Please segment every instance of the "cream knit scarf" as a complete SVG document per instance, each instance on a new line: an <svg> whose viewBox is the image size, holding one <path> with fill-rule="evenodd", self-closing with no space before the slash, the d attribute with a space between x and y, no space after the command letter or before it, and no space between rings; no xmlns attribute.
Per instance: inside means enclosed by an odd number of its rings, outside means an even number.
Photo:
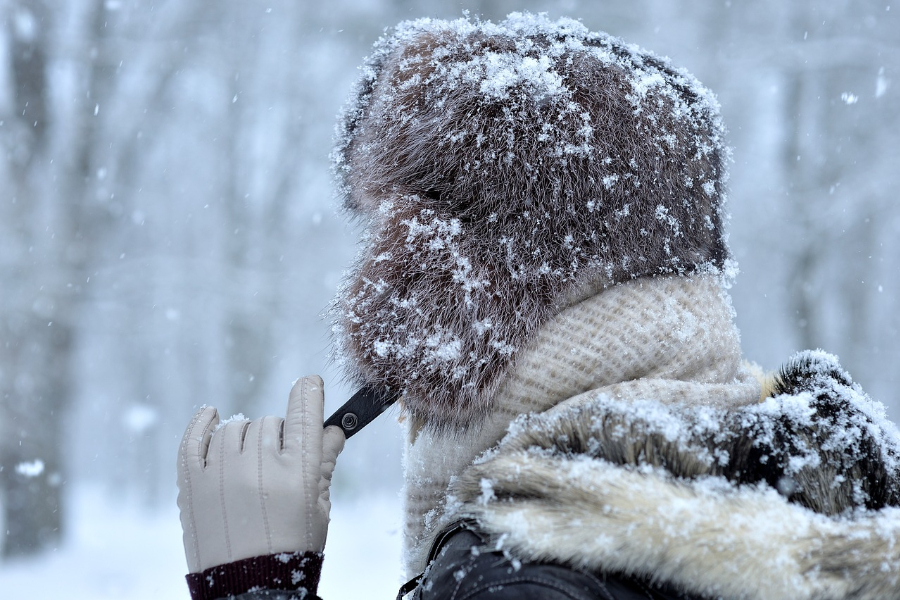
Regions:
<svg viewBox="0 0 900 600"><path fill-rule="evenodd" d="M616 286L564 308L536 334L530 345L519 354L515 365L497 393L494 412L480 427L458 432L410 431L405 456L405 511L404 552L406 571L411 577L424 569L430 540L441 515L448 484L483 452L501 440L513 418L523 413L542 412L561 403L587 402L600 392L617 399L650 399L668 403L732 406L759 400L760 384L741 363L739 334L733 322L733 308L718 276L695 276L640 279Z"/></svg>

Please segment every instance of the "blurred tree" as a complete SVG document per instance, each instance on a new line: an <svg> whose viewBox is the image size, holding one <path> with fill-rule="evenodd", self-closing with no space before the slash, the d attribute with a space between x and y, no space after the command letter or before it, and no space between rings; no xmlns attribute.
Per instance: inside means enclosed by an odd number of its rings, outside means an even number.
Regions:
<svg viewBox="0 0 900 600"><path fill-rule="evenodd" d="M875 331L892 320L893 302L886 302L877 282L885 276L879 261L873 259L884 240L895 237L892 226L896 224L890 199L900 183L900 172L890 166L889 156L896 153L898 122L896 97L877 82L884 63L897 64L897 17L881 1L820 3L809 1L773 5L771 15L778 19L776 52L769 51L762 56L778 56L767 67L778 71L781 120L777 135L785 210L778 226L786 264L784 274L797 348L825 347L841 354L845 366L864 383L881 380L887 367L878 356Z"/></svg>
<svg viewBox="0 0 900 600"><path fill-rule="evenodd" d="M28 554L53 543L60 536L62 467L60 439L62 414L71 397L70 360L73 342L73 288L62 283L81 281L72 277L83 261L83 250L72 222L73 205L56 205L46 197L47 172L52 141L48 74L51 36L50 9L42 0L24 0L5 5L11 98L7 98L4 118L6 149L4 174L8 177L10 199L4 203L4 293L0 302L0 422L0 485L3 489L6 530L3 545L4 555Z"/></svg>
<svg viewBox="0 0 900 600"><path fill-rule="evenodd" d="M140 86L119 77L125 51L116 31L119 4L105 0L72 1L58 11L43 0L16 0L4 4L10 95L2 122L10 124L2 136L8 145L2 169L8 174L10 204L4 204L4 291L0 312L3 345L0 349L0 423L5 431L0 442L0 464L7 531L3 545L5 555L30 554L55 543L63 532L63 504L65 419L80 382L75 374L85 299L90 297L91 278L115 250L109 243L110 232L120 224L138 167L147 110L160 100L159 90L179 67L178 52L155 56L165 67L146 73ZM42 469L19 468L40 461Z"/></svg>

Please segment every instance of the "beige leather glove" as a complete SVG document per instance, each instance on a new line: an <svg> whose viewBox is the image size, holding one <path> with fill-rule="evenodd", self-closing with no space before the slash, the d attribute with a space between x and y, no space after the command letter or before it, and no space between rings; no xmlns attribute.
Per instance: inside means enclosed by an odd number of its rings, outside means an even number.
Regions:
<svg viewBox="0 0 900 600"><path fill-rule="evenodd" d="M322 552L325 544L330 508L329 488L336 459L344 444L344 433L337 427L323 428L323 381L317 376L299 379L291 389L286 418L266 417L252 421L230 421L218 428L219 418L215 408L203 407L194 416L183 437L178 455L178 498L187 563L191 573L199 573L211 567L251 557L283 552Z"/></svg>

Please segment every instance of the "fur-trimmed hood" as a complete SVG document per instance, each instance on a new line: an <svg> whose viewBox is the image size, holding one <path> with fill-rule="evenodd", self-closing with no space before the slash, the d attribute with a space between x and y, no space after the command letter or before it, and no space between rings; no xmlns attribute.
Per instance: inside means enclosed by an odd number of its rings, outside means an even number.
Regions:
<svg viewBox="0 0 900 600"><path fill-rule="evenodd" d="M687 591L725 599L900 599L900 435L894 425L884 419L883 407L866 396L829 354L810 351L795 358L775 381L773 396L760 404L734 409L664 406L649 399L623 402L601 396L573 408L564 403L547 412L519 419L499 446L467 470L454 485L447 519L473 516L485 530L497 536L513 555L526 559L558 562L585 569L639 574L674 584Z"/></svg>
<svg viewBox="0 0 900 600"><path fill-rule="evenodd" d="M358 381L402 390L406 409L423 425L439 428L465 428L481 421L491 411L494 394L521 350L547 320L577 298L639 277L721 271L729 258L723 229L727 152L715 97L694 78L655 55L566 18L553 22L540 15L512 14L503 22L421 20L403 23L377 44L339 124L334 162L346 206L367 223L364 247L335 304L337 353Z"/></svg>

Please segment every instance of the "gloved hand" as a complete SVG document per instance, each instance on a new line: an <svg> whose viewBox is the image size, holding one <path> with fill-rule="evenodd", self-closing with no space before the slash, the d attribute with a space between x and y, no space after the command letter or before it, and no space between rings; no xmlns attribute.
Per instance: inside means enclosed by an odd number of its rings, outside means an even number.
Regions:
<svg viewBox="0 0 900 600"><path fill-rule="evenodd" d="M252 421L230 421L218 428L219 418L215 408L203 407L194 416L183 437L178 454L178 498L187 563L191 573L199 573L211 567L251 557L283 552L323 552L331 508L329 490L336 459L343 448L345 438L340 428L332 426L323 431L323 381L317 376L299 379L291 389L286 418L266 417Z"/></svg>

